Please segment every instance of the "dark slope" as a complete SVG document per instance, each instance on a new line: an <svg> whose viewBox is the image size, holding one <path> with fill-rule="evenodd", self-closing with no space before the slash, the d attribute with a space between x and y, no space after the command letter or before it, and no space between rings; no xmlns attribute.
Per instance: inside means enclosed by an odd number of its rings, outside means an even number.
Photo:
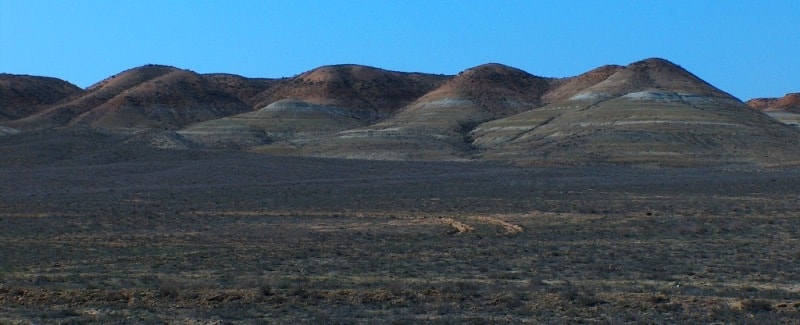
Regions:
<svg viewBox="0 0 800 325"><path fill-rule="evenodd" d="M7 120L16 120L37 113L66 98L80 93L82 89L66 81L49 77L7 74L0 74L0 121Z"/></svg>

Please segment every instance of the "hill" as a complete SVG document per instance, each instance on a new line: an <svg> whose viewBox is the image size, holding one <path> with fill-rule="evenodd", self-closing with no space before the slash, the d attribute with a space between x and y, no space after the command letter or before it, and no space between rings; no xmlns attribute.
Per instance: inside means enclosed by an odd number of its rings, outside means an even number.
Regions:
<svg viewBox="0 0 800 325"><path fill-rule="evenodd" d="M12 125L28 129L43 129L67 125L76 117L97 107L132 87L173 71L178 70L173 67L153 65L148 65L142 67L131 69L110 77L89 87L83 92L45 110L20 120L14 121Z"/></svg>
<svg viewBox="0 0 800 325"><path fill-rule="evenodd" d="M474 143L481 151L481 158L508 161L520 164L571 164L604 163L675 165L697 165L727 163L771 163L796 161L799 156L796 148L800 141L800 133L776 123L766 116L750 109L739 100L714 87L680 67L664 59L646 59L619 69L604 80L564 100L522 113L480 125L472 133Z"/></svg>
<svg viewBox="0 0 800 325"><path fill-rule="evenodd" d="M757 98L749 100L745 103L751 107L763 111L770 112L779 111L783 112L800 113L800 93L790 93L780 98Z"/></svg>
<svg viewBox="0 0 800 325"><path fill-rule="evenodd" d="M289 99L295 99L318 105L364 110L386 117L438 86L451 77L443 75L398 72L365 66L348 64L325 66L306 72L284 81L256 96L254 100L256 108L261 108L280 100Z"/></svg>
<svg viewBox="0 0 800 325"><path fill-rule="evenodd" d="M478 123L524 111L541 105L541 97L549 88L549 79L531 75L518 69L498 64L486 64L466 70L405 106L388 119L362 128L347 130L310 142L292 144L300 155L332 157L401 160L469 159L470 146L464 139L467 132ZM270 148L259 148L260 152L274 150Z"/></svg>
<svg viewBox="0 0 800 325"><path fill-rule="evenodd" d="M399 72L352 64L324 66L287 79L244 78L228 74L202 74L169 66L149 65L127 70L83 90L49 79L46 87L20 77L5 89L31 89L28 96L14 95L13 108L0 124L0 135L7 137L18 133L63 128L86 128L122 135L125 143L162 148L234 149L281 155L387 160L491 160L521 165L580 164L647 164L677 166L736 164L782 165L800 162L800 132L767 116L796 118L798 94L790 94L782 99L754 99L747 104L767 113L759 112L672 62L654 57L624 66L605 65L571 78L544 78L503 64L491 63L467 69L454 76Z"/></svg>
<svg viewBox="0 0 800 325"><path fill-rule="evenodd" d="M800 93L790 93L780 98L757 98L746 101L746 104L752 108L763 112L781 122L796 127L800 126Z"/></svg>
<svg viewBox="0 0 800 325"><path fill-rule="evenodd" d="M252 110L248 103L254 95L270 85L268 80L247 80L240 77L228 75L217 75L203 76L191 71L167 66L147 65L126 71L95 84L79 95L29 117L12 122L11 126L37 129L73 125L78 125L125 132L152 128L171 130L176 130L192 123L219 118Z"/></svg>
<svg viewBox="0 0 800 325"><path fill-rule="evenodd" d="M289 147L294 147L298 143L313 141L315 137L324 137L335 132L365 126L390 117L399 109L441 84L450 76L397 72L357 65L332 65L318 68L291 78L280 80L252 99L253 106L258 110L221 119L194 124L179 132L185 137L201 144L213 147L236 147L243 148L282 142L277 150L284 153L287 141L294 143ZM274 151L275 148L261 150Z"/></svg>
<svg viewBox="0 0 800 325"><path fill-rule="evenodd" d="M208 147L223 148L245 148L268 144L280 141L291 141L296 142L302 139L324 136L336 132L364 126L376 118L377 113L369 111L313 104L295 99L284 99L270 104L258 110L223 118L193 124L179 131L180 135L192 141Z"/></svg>
<svg viewBox="0 0 800 325"><path fill-rule="evenodd" d="M54 104L58 103L66 98L80 93L82 89L66 81L49 77L7 74L0 74L0 121L7 120L15 120L25 117L43 110Z"/></svg>

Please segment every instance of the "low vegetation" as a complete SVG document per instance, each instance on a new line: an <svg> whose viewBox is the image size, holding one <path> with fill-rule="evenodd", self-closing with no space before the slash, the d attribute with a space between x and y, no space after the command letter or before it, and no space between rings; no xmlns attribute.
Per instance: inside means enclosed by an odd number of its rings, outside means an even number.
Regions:
<svg viewBox="0 0 800 325"><path fill-rule="evenodd" d="M18 167L11 163L0 171L0 323L287 323L292 322L343 323L791 323L800 317L800 276L796 271L800 233L796 204L800 174L793 170L757 170L733 166L721 169L602 167L519 168L473 163L379 162L253 156L237 153L190 155L186 152L144 151L122 161L110 159L130 152L110 150L100 158L80 154L81 160L58 160Z"/></svg>

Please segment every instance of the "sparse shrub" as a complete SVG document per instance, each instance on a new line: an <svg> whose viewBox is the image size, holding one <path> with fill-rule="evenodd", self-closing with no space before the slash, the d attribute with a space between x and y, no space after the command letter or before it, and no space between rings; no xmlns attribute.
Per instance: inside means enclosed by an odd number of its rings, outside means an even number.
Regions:
<svg viewBox="0 0 800 325"><path fill-rule="evenodd" d="M442 291L444 292L458 294L466 294L475 292L479 291L480 287L476 284L468 281L455 281L453 282L449 282L445 283L442 287Z"/></svg>
<svg viewBox="0 0 800 325"><path fill-rule="evenodd" d="M579 306L592 307L607 303L607 301L601 299L592 293L585 293L579 292L575 290L569 290L563 294L563 298L569 302Z"/></svg>
<svg viewBox="0 0 800 325"><path fill-rule="evenodd" d="M310 292L303 287L299 287L291 291L289 294L290 295L302 300L308 299L310 296Z"/></svg>
<svg viewBox="0 0 800 325"><path fill-rule="evenodd" d="M709 230L703 225L698 224L696 223L690 222L678 226L676 230L679 234L686 235L701 235L706 234Z"/></svg>
<svg viewBox="0 0 800 325"><path fill-rule="evenodd" d="M37 285L42 285L52 281L51 280L48 276L44 275L39 275L35 277L33 282Z"/></svg>
<svg viewBox="0 0 800 325"><path fill-rule="evenodd" d="M503 294L498 294L488 300L489 305L494 305L502 307L505 309L514 309L524 305L524 295L519 293L501 293Z"/></svg>
<svg viewBox="0 0 800 325"><path fill-rule="evenodd" d="M179 287L179 283L174 280L162 279L159 284L157 289L156 296L164 298L174 298L178 296Z"/></svg>
<svg viewBox="0 0 800 325"><path fill-rule="evenodd" d="M237 283L236 287L244 289L259 288L259 281L253 278L248 278L241 280Z"/></svg>
<svg viewBox="0 0 800 325"><path fill-rule="evenodd" d="M591 295L582 295L578 297L579 298L575 300L577 304L588 307L592 307L608 303L608 302L600 298L593 294L589 294Z"/></svg>
<svg viewBox="0 0 800 325"><path fill-rule="evenodd" d="M275 293L272 288L269 284L264 284L259 287L259 293L263 296L271 296L275 294Z"/></svg>
<svg viewBox="0 0 800 325"><path fill-rule="evenodd" d="M43 318L47 318L58 319L60 320L59 324L71 323L75 323L73 319L68 318L78 317L82 314L77 310L73 308L60 308L56 309L43 310L38 316ZM6 323L0 322L4 324Z"/></svg>
<svg viewBox="0 0 800 325"><path fill-rule="evenodd" d="M394 296L401 296L404 292L406 288L406 285L399 281L395 281L388 283L384 286L388 292Z"/></svg>
<svg viewBox="0 0 800 325"><path fill-rule="evenodd" d="M649 297L648 300L650 303L655 304L659 304L664 303L669 301L669 299L666 295L659 293L660 294L655 294Z"/></svg>
<svg viewBox="0 0 800 325"><path fill-rule="evenodd" d="M765 300L757 299L748 299L741 302L742 308L744 311L752 313L767 312L773 309L772 305L769 301Z"/></svg>
<svg viewBox="0 0 800 325"><path fill-rule="evenodd" d="M659 305L655 308L659 311L664 312L679 312L683 311L683 306L679 303L664 303Z"/></svg>

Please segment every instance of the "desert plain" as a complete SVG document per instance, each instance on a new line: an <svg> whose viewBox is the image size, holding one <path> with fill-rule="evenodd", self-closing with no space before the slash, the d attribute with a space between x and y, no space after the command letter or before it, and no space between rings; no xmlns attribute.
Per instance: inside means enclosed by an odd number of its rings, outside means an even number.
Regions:
<svg viewBox="0 0 800 325"><path fill-rule="evenodd" d="M0 143L0 323L18 324L149 323L225 324L318 323L454 323L462 324L573 323L796 323L800 316L800 205L799 132L666 61L651 59L624 66L605 66L575 78L542 78L499 65L482 66L455 76L404 74L350 66L326 67L284 80L251 80L225 75L203 76L172 68L147 66L122 73L85 90L40 78L24 92L6 85Z"/></svg>

